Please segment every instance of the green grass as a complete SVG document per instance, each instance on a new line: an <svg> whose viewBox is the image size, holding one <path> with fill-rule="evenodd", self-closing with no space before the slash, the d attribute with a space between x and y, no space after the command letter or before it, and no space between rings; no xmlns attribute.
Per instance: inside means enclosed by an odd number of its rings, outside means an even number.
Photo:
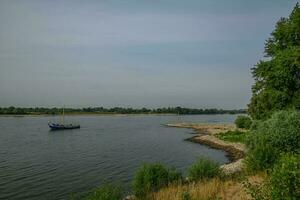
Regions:
<svg viewBox="0 0 300 200"><path fill-rule="evenodd" d="M229 131L222 133L217 134L216 136L220 139L226 141L232 142L236 142L245 143L246 141L247 136L247 132L243 132L235 130L236 131Z"/></svg>
<svg viewBox="0 0 300 200"><path fill-rule="evenodd" d="M145 164L140 167L136 173L136 174L133 181L133 189L135 196L139 199L146 199L146 196L151 192L156 191L165 186L166 186L171 183L175 182L179 182L183 179L181 173L173 169L166 167L163 165L159 163L155 163L153 164Z"/></svg>
<svg viewBox="0 0 300 200"><path fill-rule="evenodd" d="M219 167L219 164L207 158L201 158L189 168L188 173L188 177L190 181L196 181L194 182L201 181L202 181L206 179L210 179L215 177L219 177L223 174L222 173Z"/></svg>

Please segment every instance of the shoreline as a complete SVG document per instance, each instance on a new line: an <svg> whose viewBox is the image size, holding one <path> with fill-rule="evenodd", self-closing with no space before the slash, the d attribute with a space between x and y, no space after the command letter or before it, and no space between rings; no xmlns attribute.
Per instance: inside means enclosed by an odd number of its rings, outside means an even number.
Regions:
<svg viewBox="0 0 300 200"><path fill-rule="evenodd" d="M162 116L172 116L177 114L167 113L150 113L132 114L128 114L110 113L65 113L65 116L138 116L145 115ZM36 117L40 116L49 117L49 116L54 117L59 117L62 115L60 114L23 114L19 114L21 115L15 114L0 114L0 117Z"/></svg>
<svg viewBox="0 0 300 200"><path fill-rule="evenodd" d="M187 139L185 140L189 141L207 146L211 148L221 150L226 152L227 153L226 157L229 159L229 163L227 163L227 164L238 161L238 160L243 158L245 156L245 152L239 149L234 148L233 146L227 145L222 145L214 141L215 137L213 139L211 138L206 137L202 136L203 137L195 136Z"/></svg>
<svg viewBox="0 0 300 200"><path fill-rule="evenodd" d="M222 113L206 114L180 114L180 115L173 113L131 113L124 114L120 113L65 113L65 116L143 116L141 115L150 116L187 116L206 115L239 115L237 114ZM29 117L46 116L51 116L55 117L57 116L61 116L61 114L47 114L43 113L39 114L37 113L35 114L0 114L0 117L24 117L31 116ZM184 128L183 126L182 128Z"/></svg>
<svg viewBox="0 0 300 200"><path fill-rule="evenodd" d="M193 129L197 135L186 139L186 140L208 146L208 147L225 151L229 160L229 163L224 164L219 167L227 174L230 174L242 171L243 160L246 152L246 148L244 144L240 143L236 143L224 141L214 136L214 135L228 131L237 130L234 124L197 124L179 123L176 124L164 124L169 127L182 128L186 128Z"/></svg>

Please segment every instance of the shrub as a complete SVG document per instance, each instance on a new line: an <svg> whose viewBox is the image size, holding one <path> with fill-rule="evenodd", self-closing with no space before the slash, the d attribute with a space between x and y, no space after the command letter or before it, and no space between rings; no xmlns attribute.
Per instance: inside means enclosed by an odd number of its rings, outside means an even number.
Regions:
<svg viewBox="0 0 300 200"><path fill-rule="evenodd" d="M281 111L276 113L272 116L270 120L266 121L267 122L263 125L266 125L267 130L265 133L269 138L270 143L281 151L284 152L294 152L300 149L300 112L298 111Z"/></svg>
<svg viewBox="0 0 300 200"><path fill-rule="evenodd" d="M246 116L243 116L241 115L237 117L235 121L236 126L239 128L251 129L250 128L252 123L252 119L251 121L250 117Z"/></svg>
<svg viewBox="0 0 300 200"><path fill-rule="evenodd" d="M252 122L250 128L251 131L257 130L258 127L261 122L260 120L252 120Z"/></svg>
<svg viewBox="0 0 300 200"><path fill-rule="evenodd" d="M288 154L283 156L282 156L278 163L275 165L270 176L269 185L270 183L270 188L272 199L277 200L291 199L290 200L296 199L300 199L300 154L290 155L292 154Z"/></svg>
<svg viewBox="0 0 300 200"><path fill-rule="evenodd" d="M280 111L273 114L269 120L256 122L257 123L255 129L252 129L246 142L249 150L246 159L247 168L253 171L258 170L267 169L272 167L278 157L280 153L296 152L300 150L300 111Z"/></svg>
<svg viewBox="0 0 300 200"><path fill-rule="evenodd" d="M263 140L262 141L256 142L255 147L249 150L246 156L245 161L247 170L251 172L252 171L258 171L262 170L267 169L273 166L273 165L276 161L278 157L278 153L277 153L275 148L274 147Z"/></svg>
<svg viewBox="0 0 300 200"><path fill-rule="evenodd" d="M156 191L172 182L181 181L182 177L180 173L173 169L169 169L158 163L156 164L143 164L137 172L133 181L133 190L136 196L139 198L145 197L149 192Z"/></svg>
<svg viewBox="0 0 300 200"><path fill-rule="evenodd" d="M192 165L188 172L188 174L189 180L194 181L200 181L202 180L211 178L216 177L221 175L221 171L219 167L219 164L209 159L205 158L200 158L196 163Z"/></svg>
<svg viewBox="0 0 300 200"><path fill-rule="evenodd" d="M300 111L279 111L272 115L270 119L259 123L256 130L253 131L252 138L253 141L261 140L262 136L265 141L275 148L282 152L295 152L300 150Z"/></svg>
<svg viewBox="0 0 300 200"><path fill-rule="evenodd" d="M300 199L300 154L284 154L276 163L271 171L268 178L261 183L257 184L246 181L244 185L251 197L255 200L270 200L268 199L277 200L293 200Z"/></svg>
<svg viewBox="0 0 300 200"><path fill-rule="evenodd" d="M85 199L86 200L118 200L122 199L123 193L123 192L122 188L118 186L109 185L105 185L96 189L89 194Z"/></svg>

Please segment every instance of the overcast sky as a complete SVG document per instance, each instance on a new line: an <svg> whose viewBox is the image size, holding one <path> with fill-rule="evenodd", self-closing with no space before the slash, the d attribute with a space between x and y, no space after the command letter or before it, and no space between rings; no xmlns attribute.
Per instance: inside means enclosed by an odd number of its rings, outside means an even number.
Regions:
<svg viewBox="0 0 300 200"><path fill-rule="evenodd" d="M283 16L288 16L297 0L157 0L69 0L0 0L0 106L60 106L75 107L98 106L112 107L116 106L145 107L180 106L200 108L213 107L229 109L234 108L245 108L251 96L251 86L253 82L249 69L263 58L264 41L268 38L278 19Z"/></svg>

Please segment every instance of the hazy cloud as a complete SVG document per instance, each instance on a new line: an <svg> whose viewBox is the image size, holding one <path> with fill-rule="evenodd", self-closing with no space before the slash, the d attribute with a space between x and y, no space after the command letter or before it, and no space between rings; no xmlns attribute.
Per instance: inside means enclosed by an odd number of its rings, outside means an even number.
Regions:
<svg viewBox="0 0 300 200"><path fill-rule="evenodd" d="M21 1L1 0L0 8L0 106L18 105L23 106L75 106L119 106L148 107L171 106L240 108L245 107L249 100L252 81L250 69L262 56L264 43L273 29L277 20L282 16L287 16L297 1L242 1L232 0L226 1L197 0L181 1L167 0L145 1L138 0L118 1L41 1L33 0Z"/></svg>

